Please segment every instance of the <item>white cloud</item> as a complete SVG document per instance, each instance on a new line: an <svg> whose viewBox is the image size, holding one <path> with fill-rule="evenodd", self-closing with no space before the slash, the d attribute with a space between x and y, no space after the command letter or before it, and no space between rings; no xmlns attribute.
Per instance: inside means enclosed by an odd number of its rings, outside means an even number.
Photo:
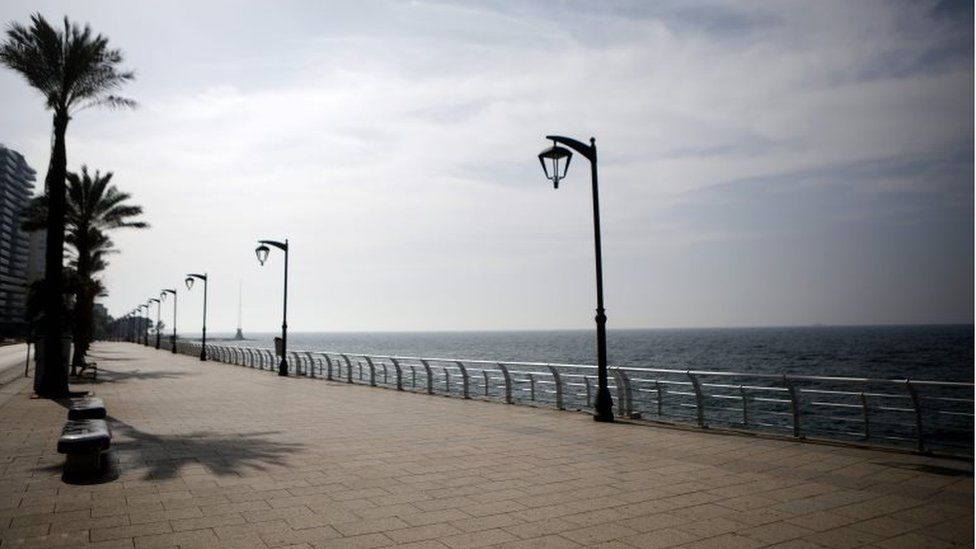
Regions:
<svg viewBox="0 0 976 549"><path fill-rule="evenodd" d="M927 4L845 3L744 4L498 3L489 8L457 4L414 2L345 6L327 18L318 4L290 3L273 15L261 6L228 14L207 7L192 27L182 29L174 54L203 48L179 73L158 51L174 24L167 8L137 36L123 26L104 30L133 60L148 59L132 92L143 105L134 113L84 113L68 133L70 162L116 171L116 181L145 205L155 230L115 237L124 252L108 272L111 310L119 312L190 270L208 268L215 274L212 329L230 329L236 320L236 277L246 278L247 322L261 329L275 328L279 275L255 267L250 251L254 237L293 238L294 329L588 327L592 281L590 206L585 162L578 158L567 183L554 193L540 175L535 157L548 132L599 139L608 281L635 291L614 294L626 325L733 324L735 312L712 311L703 297L687 307L669 298L664 310L654 307L659 291L638 289L651 281L671 287L699 266L688 258L722 243L732 249L788 231L803 236L809 227L723 225L705 214L710 189L741 189L747 201L770 204L748 181L800 179L816 187L811 171L823 173L824 193L838 183L832 174L866 162L931 161L972 145L972 53L949 55L972 27L933 17ZM47 125L29 125L26 112L9 115L35 166L45 165ZM762 288L764 273L743 261L728 268L746 286ZM26 104L27 91L1 80L0 97ZM847 181L884 193L912 183L879 185L874 177ZM800 287L783 284L771 298L794 304ZM749 311L748 322L788 322L779 314ZM824 322L843 322L853 313L839 305ZM702 284L700 296L716 296L725 287ZM947 185L972 198L969 181ZM0 8L1 17L23 19L20 13ZM112 20L124 26L125 9ZM784 251L786 263L803 261ZM946 258L942 269L960 268Z"/></svg>

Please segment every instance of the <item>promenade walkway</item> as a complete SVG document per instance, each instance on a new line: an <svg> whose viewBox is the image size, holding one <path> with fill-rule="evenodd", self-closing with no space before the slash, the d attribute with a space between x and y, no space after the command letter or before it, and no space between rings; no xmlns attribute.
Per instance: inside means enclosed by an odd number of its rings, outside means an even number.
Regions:
<svg viewBox="0 0 976 549"><path fill-rule="evenodd" d="M476 548L681 548L824 547L933 548L973 545L973 468L971 462L626 423L596 424L585 414L414 394L310 379L280 378L267 372L197 360L124 343L101 343L92 350L100 367L98 382L73 386L104 398L111 417L118 479L100 484L71 486L60 479L63 458L54 451L66 411L59 403L30 397L30 380L20 379L0 388L0 547L207 548L281 547L455 549Z"/></svg>

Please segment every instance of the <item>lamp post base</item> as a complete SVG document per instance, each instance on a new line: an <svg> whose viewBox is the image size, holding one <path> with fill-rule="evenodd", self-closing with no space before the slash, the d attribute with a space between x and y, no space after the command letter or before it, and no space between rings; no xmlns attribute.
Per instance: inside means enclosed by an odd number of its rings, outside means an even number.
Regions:
<svg viewBox="0 0 976 549"><path fill-rule="evenodd" d="M278 374L279 376L288 377L288 366L284 356L279 364Z"/></svg>
<svg viewBox="0 0 976 549"><path fill-rule="evenodd" d="M602 388L598 390L593 417L594 421L603 422L614 422L614 415L612 410L613 402L608 388Z"/></svg>

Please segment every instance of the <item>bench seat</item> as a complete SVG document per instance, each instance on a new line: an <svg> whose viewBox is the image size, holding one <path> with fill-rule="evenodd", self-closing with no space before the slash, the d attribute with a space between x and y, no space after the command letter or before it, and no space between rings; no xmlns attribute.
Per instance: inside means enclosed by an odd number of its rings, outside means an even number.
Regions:
<svg viewBox="0 0 976 549"><path fill-rule="evenodd" d="M84 397L80 398L72 399L69 404L68 415L68 420L103 419L106 417L106 411L104 403L101 398L93 397Z"/></svg>
<svg viewBox="0 0 976 549"><path fill-rule="evenodd" d="M58 442L57 451L63 454L82 454L99 453L109 448L111 440L111 434L105 419L85 419L83 420L70 420L66 422Z"/></svg>

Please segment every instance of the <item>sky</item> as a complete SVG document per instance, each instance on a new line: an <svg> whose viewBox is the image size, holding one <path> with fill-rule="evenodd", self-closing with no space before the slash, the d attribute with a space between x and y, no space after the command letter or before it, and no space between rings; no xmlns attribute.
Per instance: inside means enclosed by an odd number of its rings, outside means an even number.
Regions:
<svg viewBox="0 0 976 549"><path fill-rule="evenodd" d="M121 316L166 288L179 289L178 330L191 333L201 328L202 288L187 292L182 280L187 272L209 273L208 332L234 331L241 285L243 331L274 331L281 326L283 257L277 249L261 267L253 254L257 239L289 240L289 331L592 329L595 300L592 208L588 162L577 155L558 191L544 177L537 158L550 133L597 141L605 291L609 329L736 326L972 323L974 314L973 11L972 2L898 1L483 1L86 2L5 0L0 6L0 23L27 22L31 13L88 24L122 51L138 78L121 93L140 103L134 111L86 109L74 116L67 133L68 167L114 172L114 182L144 208L151 230L120 230L111 235L119 251L104 274L109 312ZM13 72L0 71L0 142L24 154L42 182L49 158L51 119L39 95ZM172 313L168 300L162 318L169 325Z"/></svg>

